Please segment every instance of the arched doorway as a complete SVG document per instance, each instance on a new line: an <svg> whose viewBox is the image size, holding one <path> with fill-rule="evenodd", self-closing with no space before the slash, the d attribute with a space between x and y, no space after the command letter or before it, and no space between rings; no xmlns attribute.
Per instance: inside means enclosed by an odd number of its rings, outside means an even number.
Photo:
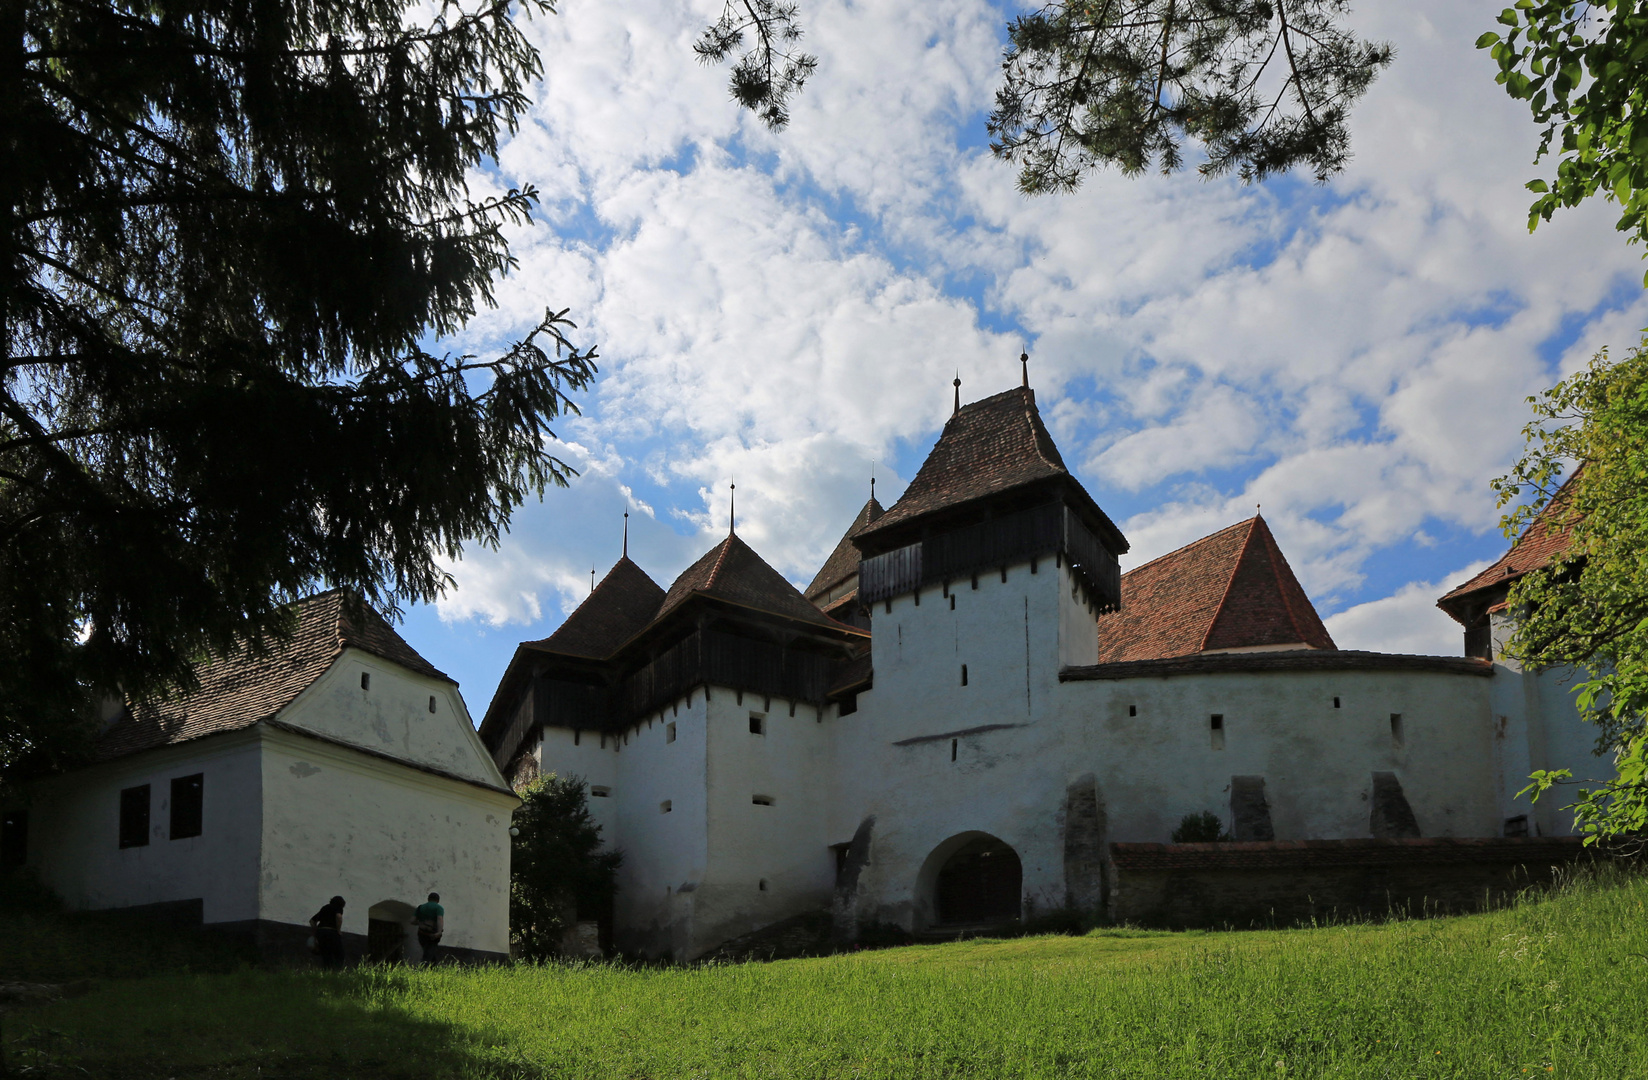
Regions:
<svg viewBox="0 0 1648 1080"><path fill-rule="evenodd" d="M1023 876L1021 861L1012 847L993 835L973 831L956 835L937 846L927 859L918 877L918 906L917 927L942 928L999 924L1020 918Z"/></svg>
<svg viewBox="0 0 1648 1080"><path fill-rule="evenodd" d="M414 921L415 910L410 904L395 900L385 900L371 906L368 912L368 959L373 963L415 962L421 959L421 950L417 943Z"/></svg>

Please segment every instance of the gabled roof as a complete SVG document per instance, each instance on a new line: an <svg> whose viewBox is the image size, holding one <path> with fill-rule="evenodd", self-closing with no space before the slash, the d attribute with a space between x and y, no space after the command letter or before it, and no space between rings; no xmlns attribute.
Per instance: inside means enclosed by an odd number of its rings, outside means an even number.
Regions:
<svg viewBox="0 0 1648 1080"><path fill-rule="evenodd" d="M523 643L523 647L569 655L597 659L609 658L619 647L644 628L657 616L665 598L665 591L626 555L620 559L590 594L553 634L544 639Z"/></svg>
<svg viewBox="0 0 1648 1080"><path fill-rule="evenodd" d="M886 511L873 496L861 509L805 592L806 599L817 602L827 594L830 589L858 572L861 562L861 555L858 549L851 541L854 536L879 519Z"/></svg>
<svg viewBox="0 0 1648 1080"><path fill-rule="evenodd" d="M1582 466L1561 487L1505 554L1492 565L1439 598L1436 605L1462 624L1467 621L1466 608L1483 593L1505 588L1525 574L1544 567L1563 555L1569 547L1575 518L1568 512L1572 501L1573 484L1582 470Z"/></svg>
<svg viewBox="0 0 1648 1080"><path fill-rule="evenodd" d="M656 619L663 619L693 596L704 596L772 614L835 629L847 629L844 625L826 616L733 532L693 564L678 577L667 592Z"/></svg>
<svg viewBox="0 0 1648 1080"><path fill-rule="evenodd" d="M296 602L292 607L297 622L289 641L271 644L266 655L257 656L246 646L226 656L202 662L195 671L200 685L195 692L166 700L135 702L96 743L95 755L102 760L250 726L275 716L321 676L347 648L354 647L419 674L457 684L419 655L377 612L363 605L358 618L350 618L343 591L335 590Z"/></svg>
<svg viewBox="0 0 1648 1080"><path fill-rule="evenodd" d="M1337 648L1297 580L1264 520L1258 516L1213 534L1122 575L1121 610L1099 617L1099 664L1168 658L1218 650L1294 644L1317 649Z"/></svg>
<svg viewBox="0 0 1648 1080"><path fill-rule="evenodd" d="M962 406L948 421L934 447L896 505L858 534L858 539L881 535L922 518L1036 484L1069 482L1103 538L1120 553L1127 549L1125 538L1069 472L1040 417L1031 388L1019 387Z"/></svg>

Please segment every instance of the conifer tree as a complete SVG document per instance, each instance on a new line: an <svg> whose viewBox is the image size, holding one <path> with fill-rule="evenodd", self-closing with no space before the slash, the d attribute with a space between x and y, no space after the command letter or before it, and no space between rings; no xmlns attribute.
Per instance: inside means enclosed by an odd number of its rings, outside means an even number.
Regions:
<svg viewBox="0 0 1648 1080"><path fill-rule="evenodd" d="M550 424L594 375L594 352L573 345L567 313L551 311L533 333L493 359L430 350L491 299L494 279L512 265L502 228L530 217L533 188L473 194L465 181L519 122L541 62L514 19L552 12L550 0L444 1L432 9L403 0L146 0L5 0L0 5L0 654L0 767L81 747L100 698L185 688L197 655L283 632L282 603L328 582L392 612L402 600L432 600L447 582L438 560L469 542L495 544L524 497L565 481L570 469L549 452Z"/></svg>

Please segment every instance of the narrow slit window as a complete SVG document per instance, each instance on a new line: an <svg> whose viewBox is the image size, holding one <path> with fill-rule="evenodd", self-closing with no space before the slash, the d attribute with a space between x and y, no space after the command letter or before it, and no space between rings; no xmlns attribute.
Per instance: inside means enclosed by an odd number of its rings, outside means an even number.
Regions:
<svg viewBox="0 0 1648 1080"><path fill-rule="evenodd" d="M592 786L589 794L593 797L605 798L610 797L611 789L605 786Z"/></svg>
<svg viewBox="0 0 1648 1080"><path fill-rule="evenodd" d="M369 690L370 686L370 673L363 671L360 676L360 688L363 690Z"/></svg>
<svg viewBox="0 0 1648 1080"><path fill-rule="evenodd" d="M772 806L774 802L773 796L756 794L752 796L752 804L759 806Z"/></svg>
<svg viewBox="0 0 1648 1080"><path fill-rule="evenodd" d="M768 891L768 881L765 879L759 879L758 884L758 891Z"/></svg>
<svg viewBox="0 0 1648 1080"><path fill-rule="evenodd" d="M1224 750L1225 740L1224 718L1222 714L1213 714L1210 719L1210 745L1213 750Z"/></svg>
<svg viewBox="0 0 1648 1080"><path fill-rule="evenodd" d="M1129 705L1129 717L1137 717L1137 705Z"/></svg>
<svg viewBox="0 0 1648 1080"><path fill-rule="evenodd" d="M431 695L428 699L428 711L432 714L436 713L437 709L437 700L435 696Z"/></svg>
<svg viewBox="0 0 1648 1080"><path fill-rule="evenodd" d="M956 610L956 598L954 594L951 594L949 598L950 606L950 610Z"/></svg>
<svg viewBox="0 0 1648 1080"><path fill-rule="evenodd" d="M1333 699L1333 707L1337 709L1341 708L1341 699L1336 695Z"/></svg>
<svg viewBox="0 0 1648 1080"><path fill-rule="evenodd" d="M147 845L149 841L150 797L150 786L146 784L122 790L120 795L119 832L119 847L124 848Z"/></svg>
<svg viewBox="0 0 1648 1080"><path fill-rule="evenodd" d="M581 744L581 729L574 729L574 745L577 746Z"/></svg>
<svg viewBox="0 0 1648 1080"><path fill-rule="evenodd" d="M660 812L666 814L672 812L672 800L665 800L660 803Z"/></svg>
<svg viewBox="0 0 1648 1080"><path fill-rule="evenodd" d="M1405 734L1402 714L1393 712L1390 716L1390 728L1393 747L1401 748L1404 744Z"/></svg>
<svg viewBox="0 0 1648 1080"><path fill-rule="evenodd" d="M968 669L966 664L961 665L960 685L964 686L968 686Z"/></svg>
<svg viewBox="0 0 1648 1080"><path fill-rule="evenodd" d="M751 713L749 717L749 732L752 734L761 735L765 735L765 718L758 714Z"/></svg>
<svg viewBox="0 0 1648 1080"><path fill-rule="evenodd" d="M203 774L197 773L189 776L173 778L171 782L170 801L170 839L175 840L201 836L203 829Z"/></svg>
<svg viewBox="0 0 1648 1080"><path fill-rule="evenodd" d="M666 725L665 733L666 735L666 743L673 743L677 737L677 728L675 723L671 722Z"/></svg>
<svg viewBox="0 0 1648 1080"><path fill-rule="evenodd" d="M959 739L952 739L950 760L953 762L957 761Z"/></svg>

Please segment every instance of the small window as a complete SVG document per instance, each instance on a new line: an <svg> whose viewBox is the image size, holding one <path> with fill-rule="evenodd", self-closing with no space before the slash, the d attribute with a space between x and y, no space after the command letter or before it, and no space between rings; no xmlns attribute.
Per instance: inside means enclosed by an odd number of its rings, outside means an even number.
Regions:
<svg viewBox="0 0 1648 1080"><path fill-rule="evenodd" d="M175 840L201 836L203 829L203 773L174 778L171 782L170 815L170 839Z"/></svg>
<svg viewBox="0 0 1648 1080"><path fill-rule="evenodd" d="M1224 723L1224 718L1222 714L1212 714L1210 720L1210 725L1211 729L1217 731L1223 729Z"/></svg>
<svg viewBox="0 0 1648 1080"><path fill-rule="evenodd" d="M968 668L966 664L961 664L960 685L964 687L968 685Z"/></svg>
<svg viewBox="0 0 1648 1080"><path fill-rule="evenodd" d="M952 739L951 754L950 760L954 763L957 759L959 740L957 739Z"/></svg>
<svg viewBox="0 0 1648 1080"><path fill-rule="evenodd" d="M363 690L369 690L370 686L370 673L362 671L360 675L360 688Z"/></svg>
<svg viewBox="0 0 1648 1080"><path fill-rule="evenodd" d="M1529 833L1529 824L1527 815L1524 814L1505 819L1503 834L1506 838L1528 837Z"/></svg>
<svg viewBox="0 0 1648 1080"><path fill-rule="evenodd" d="M774 801L772 796L756 794L752 796L752 804L760 806L772 806Z"/></svg>
<svg viewBox="0 0 1648 1080"><path fill-rule="evenodd" d="M26 809L6 812L0 820L0 866L11 867L20 867L27 863L28 815Z"/></svg>
<svg viewBox="0 0 1648 1080"><path fill-rule="evenodd" d="M845 716L853 714L857 711L857 693L851 693L843 696L840 700L838 712L838 716Z"/></svg>
<svg viewBox="0 0 1648 1080"><path fill-rule="evenodd" d="M122 790L120 795L119 848L146 846L149 842L150 798L150 786L146 784Z"/></svg>
<svg viewBox="0 0 1648 1080"><path fill-rule="evenodd" d="M581 729L574 729L574 745L577 746L581 743Z"/></svg>
<svg viewBox="0 0 1648 1080"><path fill-rule="evenodd" d="M763 735L765 732L765 718L758 714L751 713L749 717L749 732L752 734Z"/></svg>
<svg viewBox="0 0 1648 1080"><path fill-rule="evenodd" d="M1341 708L1341 699L1336 695L1333 699L1333 707L1337 709Z"/></svg>
<svg viewBox="0 0 1648 1080"><path fill-rule="evenodd" d="M676 741L677 733L677 728L676 723L671 722L666 725L665 733L666 735L666 743L672 743Z"/></svg>
<svg viewBox="0 0 1648 1080"><path fill-rule="evenodd" d="M768 887L768 882L765 878L758 881L758 891L767 891Z"/></svg>
<svg viewBox="0 0 1648 1080"><path fill-rule="evenodd" d="M1393 712L1390 716L1390 728L1393 747L1401 748L1404 744L1404 726L1402 714Z"/></svg>
<svg viewBox="0 0 1648 1080"><path fill-rule="evenodd" d="M672 800L665 800L660 803L660 812L666 814L672 811Z"/></svg>
<svg viewBox="0 0 1648 1080"><path fill-rule="evenodd" d="M1213 750L1224 750L1225 744L1224 717L1220 714L1212 714L1210 724L1210 745Z"/></svg>
<svg viewBox="0 0 1648 1080"><path fill-rule="evenodd" d="M1137 717L1137 705L1129 705L1129 717Z"/></svg>
<svg viewBox="0 0 1648 1080"><path fill-rule="evenodd" d="M428 699L428 711L432 714L436 713L437 709L437 700L435 696L431 695Z"/></svg>
<svg viewBox="0 0 1648 1080"><path fill-rule="evenodd" d="M610 797L610 788L605 786L592 786L590 789L590 796L604 798Z"/></svg>
<svg viewBox="0 0 1648 1080"><path fill-rule="evenodd" d="M954 594L949 595L950 610L956 610L956 598Z"/></svg>

